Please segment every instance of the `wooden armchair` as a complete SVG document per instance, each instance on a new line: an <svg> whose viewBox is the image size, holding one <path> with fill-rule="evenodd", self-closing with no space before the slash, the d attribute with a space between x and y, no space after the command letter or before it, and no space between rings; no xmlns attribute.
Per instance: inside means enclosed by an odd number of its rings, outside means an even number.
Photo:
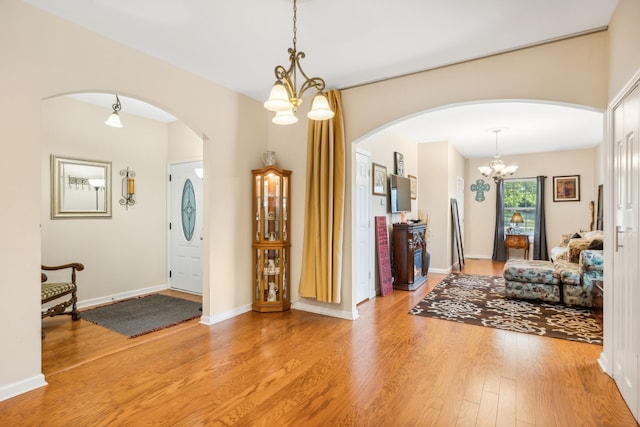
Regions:
<svg viewBox="0 0 640 427"><path fill-rule="evenodd" d="M71 315L73 321L77 321L81 318L76 306L77 296L76 271L82 271L84 268L83 264L77 263L72 263L58 266L49 266L41 265L42 271L49 271L71 269L70 282L57 282L47 283L48 278L45 273L41 273L41 303L44 304L65 297L63 301L42 311L42 318L65 314ZM73 307L70 312L66 311L69 306Z"/></svg>

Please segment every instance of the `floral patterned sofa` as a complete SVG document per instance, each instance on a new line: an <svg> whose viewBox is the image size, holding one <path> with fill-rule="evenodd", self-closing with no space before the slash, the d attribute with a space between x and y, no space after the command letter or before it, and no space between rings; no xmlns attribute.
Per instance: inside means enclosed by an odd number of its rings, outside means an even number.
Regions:
<svg viewBox="0 0 640 427"><path fill-rule="evenodd" d="M594 242L597 238L589 236L570 238L567 243L566 255L557 255L555 261L550 261L511 259L505 263L503 274L505 281L505 294L506 298L523 299L535 299L550 302L589 307L593 306L593 291L595 283L603 281L603 262L602 239L599 244L599 249L589 249L593 247L598 247Z"/></svg>

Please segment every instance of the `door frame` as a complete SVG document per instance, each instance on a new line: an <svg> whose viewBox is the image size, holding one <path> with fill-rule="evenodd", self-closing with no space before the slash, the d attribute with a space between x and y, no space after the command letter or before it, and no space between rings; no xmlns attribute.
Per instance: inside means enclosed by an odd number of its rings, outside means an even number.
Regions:
<svg viewBox="0 0 640 427"><path fill-rule="evenodd" d="M604 372L613 378L614 374L615 349L614 345L617 340L615 339L616 327L614 323L616 306L614 302L616 297L614 283L615 270L614 261L614 245L616 234L614 222L615 214L614 197L616 173L615 160L614 115L614 110L640 83L640 71L639 69L608 105L606 117L605 151L605 158L603 175L604 203L605 211L604 232L606 241L612 243L604 246L604 263L610 267L606 270L610 273L603 275L605 294L603 306L604 329L603 340L603 350L598 360L599 365ZM626 402L629 406L633 405L638 406L639 402ZM635 280L640 279L636 276Z"/></svg>

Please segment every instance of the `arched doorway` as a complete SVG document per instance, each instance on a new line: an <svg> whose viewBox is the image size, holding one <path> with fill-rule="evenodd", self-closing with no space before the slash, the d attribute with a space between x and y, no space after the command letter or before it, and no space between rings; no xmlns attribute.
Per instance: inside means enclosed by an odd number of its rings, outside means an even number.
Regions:
<svg viewBox="0 0 640 427"><path fill-rule="evenodd" d="M507 127L510 140L500 147L500 155L526 163L526 154L578 150L593 150L593 161L583 167L589 170L584 177L585 193L578 209L588 210L589 201L594 200L597 184L602 182L602 170L592 166L602 164L596 159L603 154L598 149L603 139L603 113L586 106L534 100L492 100L468 102L441 106L410 115L382 126L355 141L352 146L352 158L361 149L371 153L371 162L384 166L390 174L394 172L394 152L404 153L404 173L417 176L418 190L408 219L429 219L435 226L430 228L428 246L435 250L431 254L431 271L446 273L451 269L449 202L459 178L465 180L467 229L472 231L467 238L481 243L471 246L470 253L482 257L490 257L493 240L491 236L493 225L488 219L485 225L478 222L495 214L492 202L477 203L469 195L469 185L480 176L476 167L488 162L495 153L495 145L490 128ZM371 216L386 216L388 225L399 220L399 215L389 213L387 197L373 194L365 201L370 204ZM558 223L550 226L548 234L552 242L570 219L557 213ZM360 199L354 198L352 217L354 222L352 230L356 230L356 213ZM560 175L567 169L561 164L548 173ZM356 194L356 172L352 170L352 194ZM353 267L354 283L358 283L358 269ZM436 159L429 167L424 167L425 159ZM357 266L357 254L352 253L352 265ZM372 242L376 240L371 229ZM566 165L576 163L568 161ZM377 266L374 270L377 278Z"/></svg>
<svg viewBox="0 0 640 427"><path fill-rule="evenodd" d="M115 99L115 94L80 94L48 98L42 101L41 181L42 185L41 238L42 263L51 265L79 262L85 264L85 270L78 274L78 307L83 308L165 289L169 286L167 205L168 196L168 163L173 162L202 159L203 137L169 114L143 102L124 96L119 96L122 107L120 114L123 128L115 129L104 125ZM54 155L108 162L112 167L112 215L107 218L52 219L49 214L50 196L50 177L49 158ZM128 206L118 203L123 197L120 171L127 170L135 171L135 205ZM71 190L80 192L90 190L81 184L74 184ZM55 325L66 328L75 327L67 321ZM48 373L43 362L43 373Z"/></svg>

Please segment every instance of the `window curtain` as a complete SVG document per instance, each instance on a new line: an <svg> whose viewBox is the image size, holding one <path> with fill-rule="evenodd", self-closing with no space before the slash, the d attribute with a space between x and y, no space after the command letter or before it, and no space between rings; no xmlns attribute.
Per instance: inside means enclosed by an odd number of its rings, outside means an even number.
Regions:
<svg viewBox="0 0 640 427"><path fill-rule="evenodd" d="M301 297L315 299L322 302L341 303L342 254L344 219L345 189L345 148L344 125L340 91L332 90L327 93L329 104L335 113L332 119L321 121L309 120L305 201L304 232L302 254L302 266L299 290Z"/></svg>
<svg viewBox="0 0 640 427"><path fill-rule="evenodd" d="M493 254L492 259L496 261L506 261L506 252L504 242L504 181L499 179L496 183L497 190L496 191L496 211L495 230Z"/></svg>
<svg viewBox="0 0 640 427"><path fill-rule="evenodd" d="M545 183L546 177L542 176L537 176L537 200L536 204L535 227L534 236L533 259L536 260L549 260L548 254L546 234L545 203Z"/></svg>

